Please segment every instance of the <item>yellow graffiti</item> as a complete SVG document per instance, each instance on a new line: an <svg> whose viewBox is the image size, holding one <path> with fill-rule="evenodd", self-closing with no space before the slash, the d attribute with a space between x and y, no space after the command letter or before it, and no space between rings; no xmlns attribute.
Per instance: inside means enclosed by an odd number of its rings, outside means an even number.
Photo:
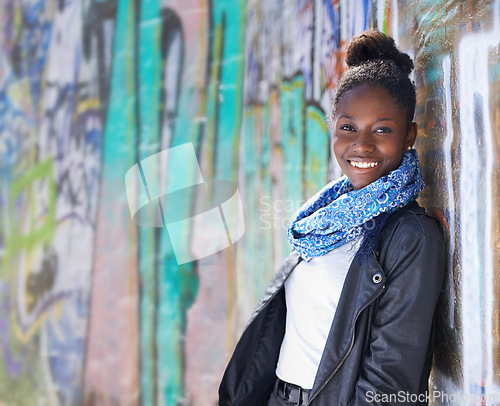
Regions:
<svg viewBox="0 0 500 406"><path fill-rule="evenodd" d="M76 107L74 115L77 117L83 113L90 110L98 110L101 106L99 99L89 99L81 101L80 101Z"/></svg>
<svg viewBox="0 0 500 406"><path fill-rule="evenodd" d="M19 311L19 306L26 308L35 299L26 293L26 286L18 287L18 275L23 275L22 280L27 280L33 268L35 252L45 243L52 242L55 226L55 187L53 173L53 162L51 158L31 168L19 179L12 184L9 206L10 217L14 219L19 218L26 220L21 227L17 221L12 221L9 239L6 244L7 248L2 263L2 270L14 270L13 275L8 275L11 280L12 298L15 298L10 315L14 333L22 343L28 342L45 318L44 312L25 330L20 326L19 321L22 316ZM16 208L17 200L23 198L21 210L17 213Z"/></svg>

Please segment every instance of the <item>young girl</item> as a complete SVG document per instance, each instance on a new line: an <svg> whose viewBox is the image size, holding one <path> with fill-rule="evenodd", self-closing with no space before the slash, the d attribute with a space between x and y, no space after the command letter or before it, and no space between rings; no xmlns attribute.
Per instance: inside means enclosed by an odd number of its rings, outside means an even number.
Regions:
<svg viewBox="0 0 500 406"><path fill-rule="evenodd" d="M353 39L347 51L346 60L349 69L342 76L333 101L334 119L333 150L345 176L326 185L300 208L289 223L288 234L293 250L276 274L249 322L226 369L219 391L219 406L298 405L327 406L360 405L419 405L428 403L428 379L431 367L435 308L440 291L445 267L445 247L438 226L414 200L424 187L416 151L412 147L418 130L413 120L416 100L415 90L408 77L414 65L408 55L397 50L392 39L375 30L369 30Z"/></svg>

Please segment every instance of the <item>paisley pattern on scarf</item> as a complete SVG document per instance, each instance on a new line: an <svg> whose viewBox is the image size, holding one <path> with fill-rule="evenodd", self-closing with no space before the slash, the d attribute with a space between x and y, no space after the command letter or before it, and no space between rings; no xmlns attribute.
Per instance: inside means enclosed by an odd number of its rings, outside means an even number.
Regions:
<svg viewBox="0 0 500 406"><path fill-rule="evenodd" d="M382 213L390 213L414 200L418 194L425 186L421 173L416 149L404 153L402 161L399 167L388 174L359 190L354 190L352 184L346 176L331 182L325 186L305 203L293 216L288 225L288 238L293 247L305 261L309 261L314 257L322 255L354 239L373 227L373 220Z"/></svg>

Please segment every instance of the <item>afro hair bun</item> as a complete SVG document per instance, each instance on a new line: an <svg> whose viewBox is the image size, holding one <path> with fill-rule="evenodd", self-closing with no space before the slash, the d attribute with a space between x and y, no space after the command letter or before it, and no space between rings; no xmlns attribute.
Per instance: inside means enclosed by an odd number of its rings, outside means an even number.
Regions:
<svg viewBox="0 0 500 406"><path fill-rule="evenodd" d="M394 40L376 29L370 29L354 37L351 41L346 53L346 62L349 68L361 65L372 60L392 60L406 75L410 74L414 67L413 62L408 54L399 51L396 46Z"/></svg>

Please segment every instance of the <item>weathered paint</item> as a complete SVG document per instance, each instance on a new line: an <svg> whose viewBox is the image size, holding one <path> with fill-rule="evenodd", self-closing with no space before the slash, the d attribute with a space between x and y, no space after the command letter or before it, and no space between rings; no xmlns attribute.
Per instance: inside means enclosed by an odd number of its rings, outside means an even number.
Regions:
<svg viewBox="0 0 500 406"><path fill-rule="evenodd" d="M123 35L114 34L110 41L114 48L112 60L109 64L111 69L109 95L102 147L102 168L100 184L99 207L96 220L95 250L92 274L92 288L90 292L90 317L86 340L87 352L82 364L84 369L83 394L85 403L98 405L117 404L136 405L141 388L139 380L139 367L140 325L138 316L139 304L138 252L139 230L128 222L129 215L122 182L126 171L137 159L136 149L130 147L137 144L137 118L136 114L138 99L135 90L137 71L134 65L137 50L134 45L136 29L134 22L137 11L133 1L121 1L116 4L115 30ZM118 380L115 371L120 371Z"/></svg>
<svg viewBox="0 0 500 406"><path fill-rule="evenodd" d="M0 347L0 405L214 405L221 374L238 337L266 284L290 249L285 228L295 209L328 181L341 175L329 146L330 97L343 70L346 43L359 32L374 25L392 36L416 61L418 144L427 186L419 200L441 218L449 244L448 272L440 306L436 356L431 383L436 391L470 397L467 401L457 398L455 404L481 404L481 393L491 403L500 401L499 159L500 109L500 0L365 0L241 1L159 0L29 1L0 0ZM130 219L124 187L125 172L143 158L186 142L192 142L205 180L228 180L237 185L242 196L246 230L244 237L229 248L200 260L178 265L167 228L136 227ZM170 161L156 171L160 183L184 184L195 175L191 169ZM186 217L204 201L188 193L180 214ZM195 230L186 230L182 237L188 242ZM212 187L204 199L219 195Z"/></svg>

